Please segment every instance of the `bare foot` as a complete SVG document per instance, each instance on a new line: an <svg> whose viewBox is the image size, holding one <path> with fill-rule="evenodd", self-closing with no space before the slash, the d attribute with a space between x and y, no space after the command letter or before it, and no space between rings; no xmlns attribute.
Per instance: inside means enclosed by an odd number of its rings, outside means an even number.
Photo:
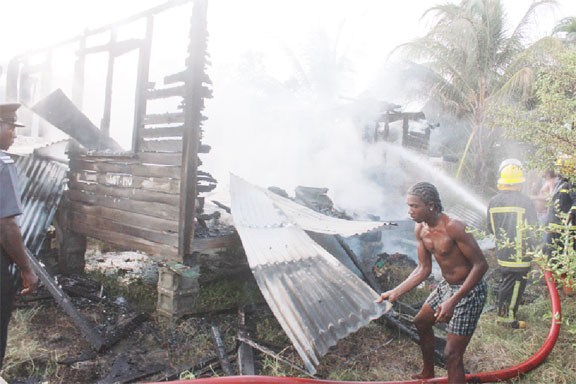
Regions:
<svg viewBox="0 0 576 384"><path fill-rule="evenodd" d="M418 374L415 374L411 376L412 379L416 379L418 380L434 378L435 376L433 371L431 372L424 372L424 371Z"/></svg>

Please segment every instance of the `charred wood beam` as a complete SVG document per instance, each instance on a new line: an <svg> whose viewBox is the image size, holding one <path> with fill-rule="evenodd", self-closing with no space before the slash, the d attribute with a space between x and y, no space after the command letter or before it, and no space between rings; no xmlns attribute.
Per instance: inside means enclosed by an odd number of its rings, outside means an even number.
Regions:
<svg viewBox="0 0 576 384"><path fill-rule="evenodd" d="M57 364L66 365L66 366L70 366L78 362L81 362L91 360L95 358L96 358L96 354L94 352L90 351L85 351L80 354L80 355L72 357L70 357L60 360L57 361Z"/></svg>
<svg viewBox="0 0 576 384"><path fill-rule="evenodd" d="M341 235L335 235L337 240L356 267L360 270L365 281L377 292L381 292L381 286L372 274L368 271L363 263L359 260L357 256L354 252L348 245L345 241Z"/></svg>
<svg viewBox="0 0 576 384"><path fill-rule="evenodd" d="M85 48L78 52L79 55L84 55L103 52L110 52L111 55L116 56L120 56L132 50L141 48L145 41L146 40L140 39L129 39L129 40L110 42L103 45L96 46Z"/></svg>
<svg viewBox="0 0 576 384"><path fill-rule="evenodd" d="M177 96L184 96L185 92L185 86L181 85L182 86L168 87L170 88L153 89L147 90L146 95L147 100L166 98Z"/></svg>
<svg viewBox="0 0 576 384"><path fill-rule="evenodd" d="M112 51L109 51L108 57L107 74L105 86L104 107L103 115L100 124L100 129L106 137L110 137L110 128L112 108L112 96L115 62L115 56ZM112 28L110 32L110 40L109 44L112 45L116 44L117 32L117 28Z"/></svg>
<svg viewBox="0 0 576 384"><path fill-rule="evenodd" d="M172 113L154 114L150 114L145 116L144 121L144 125L161 124L184 123L184 113L180 112L170 112Z"/></svg>
<svg viewBox="0 0 576 384"><path fill-rule="evenodd" d="M107 334L104 349L108 349L126 337L134 331L143 323L148 320L148 315L140 313L124 324L118 327Z"/></svg>
<svg viewBox="0 0 576 384"><path fill-rule="evenodd" d="M85 60L86 58L84 54L78 52L74 70L74 82L72 88L72 100L75 105L80 109L82 109L84 93L85 73ZM79 52L81 52L85 49L86 45L86 37L82 37L79 41Z"/></svg>
<svg viewBox="0 0 576 384"><path fill-rule="evenodd" d="M419 337L416 331L405 325L398 319L397 319L394 314L392 310L383 316L389 326L395 329L411 338L412 340L418 344L420 343ZM445 368L445 363L443 349L437 343L434 350L435 362L438 366Z"/></svg>
<svg viewBox="0 0 576 384"><path fill-rule="evenodd" d="M224 371L226 375L230 376L235 375L230 364L221 335L219 330L216 326L212 326L211 328L213 341L216 347L217 352L219 360Z"/></svg>
<svg viewBox="0 0 576 384"><path fill-rule="evenodd" d="M183 136L182 155L182 173L180 189L179 235L178 254L183 259L186 255L190 255L194 236L194 215L196 208L196 199L198 195L197 183L198 157L201 135L202 111L204 107L204 101L201 92L203 79L206 75L205 71L207 48L207 0L195 0L191 19L190 40L188 48L189 55L187 59L187 67L185 71L185 84L186 90L184 98L184 122L185 128Z"/></svg>
<svg viewBox="0 0 576 384"><path fill-rule="evenodd" d="M118 21L114 23L105 25L94 29L88 30L81 36L68 39L45 47L25 52L17 56L17 58L42 52L51 49L67 45L74 43L83 38L93 35L96 35L108 31L113 28L129 24L142 18L155 15L170 9L190 2L194 0L169 0L160 5L129 17Z"/></svg>
<svg viewBox="0 0 576 384"><path fill-rule="evenodd" d="M132 143L133 152L139 152L138 142L140 138L140 128L144 125L143 121L147 110L147 101L146 92L149 86L149 73L153 35L154 19L152 15L148 15L146 21L146 34L139 51L138 66L136 85L136 97L134 113L134 121Z"/></svg>
<svg viewBox="0 0 576 384"><path fill-rule="evenodd" d="M254 341L244 337L239 336L237 340L251 346L253 348L276 359L277 360L286 364L309 377L316 379L319 377L312 375L307 371L303 368L293 363L271 350L261 345Z"/></svg>
<svg viewBox="0 0 576 384"><path fill-rule="evenodd" d="M68 98L59 88L32 107L32 110L47 121L61 130L76 140L86 148L95 150L108 149L115 151L123 151L122 147L113 139L109 137L91 122Z"/></svg>
<svg viewBox="0 0 576 384"><path fill-rule="evenodd" d="M88 322L74 306L71 301L70 297L66 293L62 291L53 279L30 251L26 247L26 252L32 266L39 278L53 296L55 300L70 317L75 325L79 328L82 334L90 343L93 349L98 352L102 350L105 345L105 342L101 334L95 329Z"/></svg>
<svg viewBox="0 0 576 384"><path fill-rule="evenodd" d="M255 375L256 373L254 361L254 356L253 351L251 346L241 341L239 341L238 352L238 369L240 375ZM247 338L250 336L248 331L246 328L246 315L244 309L240 308L238 312L239 319L238 324L238 340L241 338Z"/></svg>
<svg viewBox="0 0 576 384"><path fill-rule="evenodd" d="M177 126L159 127L149 128L151 127L146 127L140 130L140 134L141 138L151 138L174 137L182 137L184 125L179 125Z"/></svg>
<svg viewBox="0 0 576 384"><path fill-rule="evenodd" d="M174 74L168 75L164 77L164 84L172 84L180 82L184 82L186 77L186 71L182 71ZM211 80L207 74L203 74L202 78L202 82L206 84L212 84Z"/></svg>

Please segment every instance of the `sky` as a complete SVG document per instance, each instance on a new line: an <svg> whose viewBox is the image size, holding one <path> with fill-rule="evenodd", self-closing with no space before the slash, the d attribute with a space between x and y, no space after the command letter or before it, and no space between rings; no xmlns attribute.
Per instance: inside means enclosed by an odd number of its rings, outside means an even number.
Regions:
<svg viewBox="0 0 576 384"><path fill-rule="evenodd" d="M237 71L251 57L262 63L268 76L284 83L294 74L294 63L305 61L310 52L311 37L324 37L331 50L347 57L352 70L339 95L343 99L352 100L372 85L379 78L389 53L394 47L424 34L430 26L421 16L425 10L440 2L436 0L402 1L372 0L209 0L208 12L209 50L212 64L209 70L214 86L215 98L207 103L208 120L205 127L205 141L214 148L204 161L204 166L225 186L229 170L263 186L276 185L288 190L291 195L296 184L330 188L330 196L342 206L368 212L383 203L381 185L390 181L377 180L382 160L383 148L375 146L367 150L359 134L349 121L335 117L333 105L325 105L308 96L295 97L281 93L276 100L260 93ZM78 36L82 31L102 26L163 3L159 0L4 0L0 17L0 66L14 55ZM566 16L576 16L576 0L561 0L555 9L539 13L530 31L530 38L535 40L548 34L557 21ZM176 42L155 47L164 57L163 71L181 66L184 58L174 58L172 53L184 50ZM503 0L512 26L517 22L531 3L527 0ZM171 36L187 36L186 29L166 22L162 28ZM88 81L101 82L105 79L93 73ZM89 117L98 115L102 111L84 111Z"/></svg>

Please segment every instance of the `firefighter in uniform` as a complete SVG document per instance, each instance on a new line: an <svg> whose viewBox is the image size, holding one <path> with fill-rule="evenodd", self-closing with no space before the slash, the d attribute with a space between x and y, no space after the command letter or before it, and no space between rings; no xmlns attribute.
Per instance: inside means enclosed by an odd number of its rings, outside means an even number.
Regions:
<svg viewBox="0 0 576 384"><path fill-rule="evenodd" d="M487 214L488 232L494 234L496 241L496 251L501 278L498 291L498 323L513 328L522 328L526 326L525 322L516 320L516 314L525 289L531 261L526 256L524 251L527 246L532 246L533 242L521 227L526 224L531 225L537 225L537 214L532 200L520 191L521 187L525 180L521 163L515 159L509 159L502 162L500 169L500 176L497 186L500 192L490 200Z"/></svg>
<svg viewBox="0 0 576 384"><path fill-rule="evenodd" d="M23 240L16 217L22 213L20 198L20 193L17 182L17 175L13 160L5 152L12 144L16 136L14 128L21 125L16 122L16 111L20 105L16 103L0 104L0 371L2 367L2 362L6 348L8 332L8 325L12 312L15 289L13 278L10 269L13 262L20 268L24 288L22 294L34 292L38 284L38 279L31 267L25 251Z"/></svg>
<svg viewBox="0 0 576 384"><path fill-rule="evenodd" d="M547 219L546 223L551 227L557 226L561 228L562 224L570 226L571 233L573 236L576 229L576 185L568 179L568 176L575 174L576 168L576 160L573 156L567 155L561 155L557 162L557 175L552 194L552 204L548 207ZM546 243L543 251L550 257L553 247L560 251L566 246L565 240L562 239L561 233L551 230L546 234ZM562 223L558 213L568 214L566 222ZM572 235L572 246L576 249L576 244Z"/></svg>

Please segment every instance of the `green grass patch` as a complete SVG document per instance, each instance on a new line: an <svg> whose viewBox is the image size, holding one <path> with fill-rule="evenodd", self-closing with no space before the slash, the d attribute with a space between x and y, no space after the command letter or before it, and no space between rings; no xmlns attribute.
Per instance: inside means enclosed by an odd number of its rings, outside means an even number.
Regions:
<svg viewBox="0 0 576 384"><path fill-rule="evenodd" d="M2 374L7 379L15 379L19 378L34 379L39 379L54 375L58 369L56 362L57 358L51 351L44 347L40 341L34 337L32 330L34 326L33 320L41 310L41 307L36 307L29 309L18 309L13 312L13 316L9 325L9 334L6 355L3 362L3 369Z"/></svg>
<svg viewBox="0 0 576 384"><path fill-rule="evenodd" d="M245 280L223 279L211 283L202 285L198 297L198 312L211 311L239 307L251 303L258 303L265 302L254 280Z"/></svg>
<svg viewBox="0 0 576 384"><path fill-rule="evenodd" d="M87 276L102 283L104 287L104 294L109 298L113 298L121 296L125 298L131 305L135 309L142 312L151 313L155 310L157 299L157 289L155 285L145 284L141 278L136 278L130 279L128 283L121 282L122 274L116 273L110 275L98 270L87 271Z"/></svg>

